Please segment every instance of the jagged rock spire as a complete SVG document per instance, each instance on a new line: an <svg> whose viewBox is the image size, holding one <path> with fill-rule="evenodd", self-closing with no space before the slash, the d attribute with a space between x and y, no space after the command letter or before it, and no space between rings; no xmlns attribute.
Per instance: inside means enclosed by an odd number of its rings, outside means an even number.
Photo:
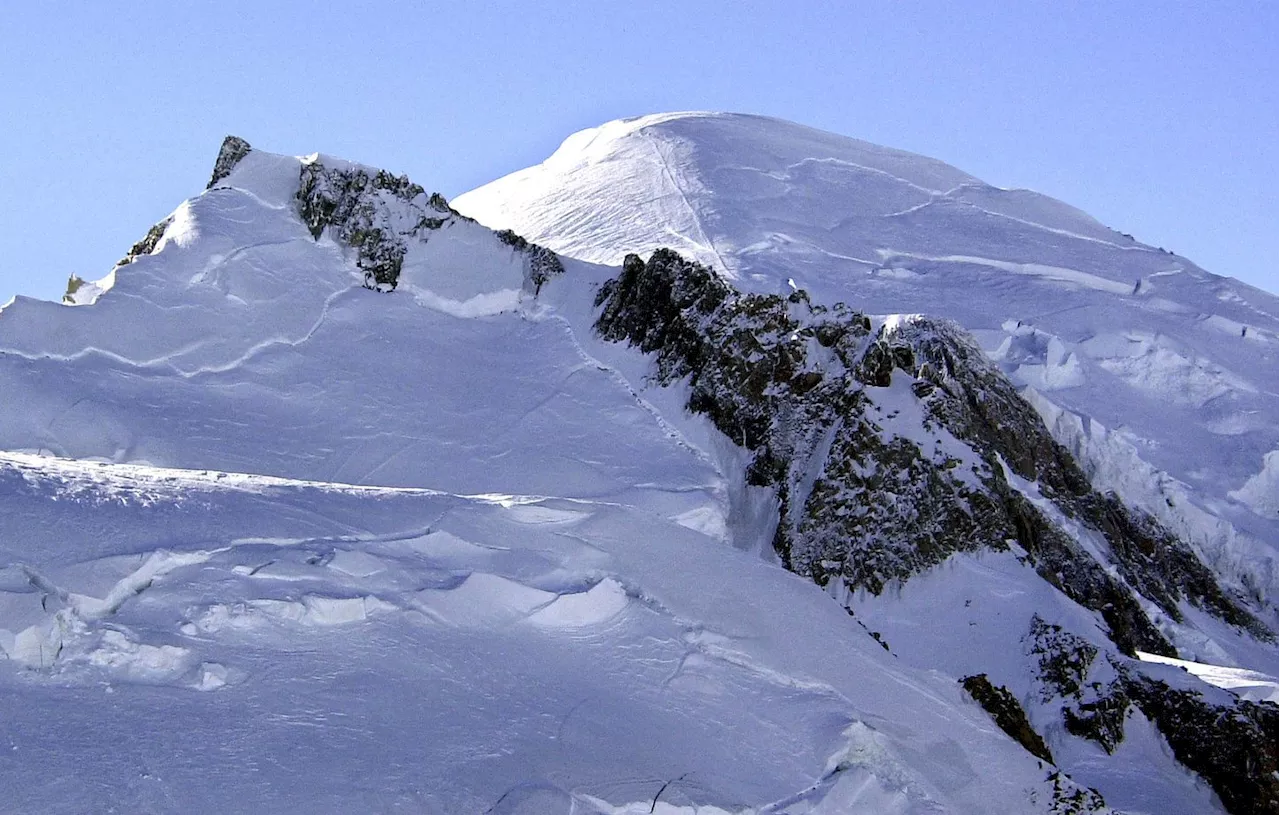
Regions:
<svg viewBox="0 0 1280 815"><path fill-rule="evenodd" d="M212 176L206 188L211 188L217 183L228 176L234 168L252 149L248 141L233 135L229 135L224 138L215 162Z"/></svg>

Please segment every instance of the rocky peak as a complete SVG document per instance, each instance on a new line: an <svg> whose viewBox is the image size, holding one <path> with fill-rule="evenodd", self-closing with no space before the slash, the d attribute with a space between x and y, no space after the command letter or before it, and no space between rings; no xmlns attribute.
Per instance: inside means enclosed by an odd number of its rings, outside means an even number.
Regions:
<svg viewBox="0 0 1280 815"><path fill-rule="evenodd" d="M248 141L233 135L228 135L224 139L220 147L214 166L212 176L206 188L210 189L220 181L228 176L236 166L252 149Z"/></svg>
<svg viewBox="0 0 1280 815"><path fill-rule="evenodd" d="M302 163L297 198L300 216L314 238L318 239L327 229L331 238L355 250L358 266L364 273L364 286L382 292L394 292L411 242L427 242L432 233L458 221L472 221L453 209L440 193L427 194L422 186L412 182L406 176L344 163L331 165L317 157ZM563 272L563 267L556 254L509 231L495 235L500 241L527 255L526 283L536 293L550 277Z"/></svg>

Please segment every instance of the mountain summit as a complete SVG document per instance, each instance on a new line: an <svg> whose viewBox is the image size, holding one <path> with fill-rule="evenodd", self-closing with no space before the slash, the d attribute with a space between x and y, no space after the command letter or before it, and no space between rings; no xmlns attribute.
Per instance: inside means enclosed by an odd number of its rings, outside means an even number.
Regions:
<svg viewBox="0 0 1280 815"><path fill-rule="evenodd" d="M777 286L779 261L801 286L815 292L828 277L841 286L851 263L862 271L894 269L896 260L948 259L1048 265L1055 255L1072 258L1081 268L1005 269L1044 282L1069 282L1116 294L1131 293L1138 278L1180 268L1187 276L1163 281L1162 291L1181 290L1189 281L1228 286L1241 284L1207 274L1184 259L1110 229L1074 207L1035 192L997 188L938 160L772 118L739 114L693 112L659 114L615 121L571 135L544 163L513 173L454 199L458 208L492 224L524 224L526 234L554 241L561 252L595 262L620 264L624 246L642 252L665 246L714 268L739 285ZM920 291L867 284L868 305L883 313L903 311L894 294L920 296ZM1264 294L1251 304L1263 308L1276 297ZM1111 251L1131 253L1124 262L1114 262ZM949 277L969 277L962 268L950 268ZM883 285L895 276L880 274L876 282Z"/></svg>
<svg viewBox="0 0 1280 815"><path fill-rule="evenodd" d="M1228 583L1253 595L1274 613L1277 603L1277 367L1277 298L1237 281L1209 274L1184 258L1108 228L1076 208L1035 192L997 188L936 160L770 118L724 113L669 113L616 121L574 134L546 161L459 196L457 208L494 228L508 228L566 255L603 263L620 263L625 254L668 247L702 263L745 291L785 294L798 285L823 303L843 301L869 314L922 313L954 319L968 329L1041 414L1057 439L1075 454L1098 489L1115 492L1185 536Z"/></svg>

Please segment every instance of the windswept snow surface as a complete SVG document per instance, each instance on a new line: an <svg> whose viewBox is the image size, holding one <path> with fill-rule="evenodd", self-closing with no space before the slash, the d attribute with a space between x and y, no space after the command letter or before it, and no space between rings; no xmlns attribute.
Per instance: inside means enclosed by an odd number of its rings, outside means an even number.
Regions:
<svg viewBox="0 0 1280 815"><path fill-rule="evenodd" d="M2 454L0 499L9 534L0 543L0 635L6 758L0 778L11 811L304 811L605 812L652 799L666 781L669 811L750 811L782 800L775 812L820 812L824 796L844 794L852 811L982 811L994 799L1003 811L1036 811L1027 798L1046 775L946 678L901 668L850 625L844 612L809 583L655 514L615 504L524 496L473 496ZM559 803L521 810L516 804L536 795Z"/></svg>
<svg viewBox="0 0 1280 815"><path fill-rule="evenodd" d="M494 228L508 228L570 256L609 264L665 245L715 268L740 287L785 295L790 281L827 303L841 300L869 313L923 313L953 318L973 332L1015 382L1027 387L1057 438L1075 453L1100 489L1117 491L1128 504L1147 510L1192 543L1228 584L1241 588L1275 610L1278 597L1275 456L1277 445L1277 297L1236 281L1210 274L1183 258L1109 229L1077 209L1032 191L999 189L935 160L764 117L707 113L673 113L616 121L572 135L548 160L458 197L456 207Z"/></svg>
<svg viewBox="0 0 1280 815"><path fill-rule="evenodd" d="M456 219L411 248L394 295L366 291L349 250L307 232L292 202L302 160L252 152L217 186L179 208L154 251L120 268L92 304L72 307L18 298L0 311L0 620L1 809L23 812L234 812L621 813L1048 812L1060 779L1004 735L949 675L903 664L862 632L818 587L759 558L762 510L705 427L664 404L672 393L638 391L589 330L592 286L615 271L571 262L561 303L530 299L520 255L478 224Z"/></svg>

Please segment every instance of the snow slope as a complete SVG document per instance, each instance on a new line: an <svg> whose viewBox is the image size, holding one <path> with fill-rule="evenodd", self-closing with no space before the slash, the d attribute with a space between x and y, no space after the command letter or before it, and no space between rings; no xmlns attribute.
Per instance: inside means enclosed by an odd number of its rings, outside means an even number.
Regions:
<svg viewBox="0 0 1280 815"><path fill-rule="evenodd" d="M775 812L982 810L992 800L1005 812L1033 811L1028 792L1048 789L1034 760L998 733L951 679L899 668L812 585L652 513L607 503L515 496L472 496L4 454L0 461L4 518L23 524L21 540L5 535L0 573L6 759L0 777L8 811L150 811L645 812L665 781L667 812L736 812L772 803ZM789 622L796 612L811 618L802 637Z"/></svg>
<svg viewBox="0 0 1280 815"><path fill-rule="evenodd" d="M970 330L1035 404L1059 441L1075 453L1098 488L1115 491L1189 540L1227 583L1252 594L1274 614L1278 598L1275 458L1277 449L1277 298L1237 281L1209 274L1190 261L1107 228L1079 210L1035 192L997 188L935 160L769 118L715 113L670 113L612 122L570 136L548 160L458 197L456 207L491 227L510 228L561 253L595 262L619 264L625 254L666 246L715 268L742 289L786 294L790 284L808 290L818 302L844 301L866 313L922 313L953 318Z"/></svg>
<svg viewBox="0 0 1280 815"><path fill-rule="evenodd" d="M591 338L593 287L616 271L571 262L557 302L532 299L525 256L480 225L451 215L410 246L394 295L366 290L350 247L308 232L294 198L304 165L353 167L321 155L298 159L253 151L157 230L158 240L72 306L16 298L0 310L0 710L5 723L0 808L10 811L629 813L1046 812L1082 791L1003 734L950 676L895 660L818 587L762 559L743 530L741 472L725 469L712 432L638 389L644 358ZM1166 756L1163 766L1206 801L1213 796Z"/></svg>

